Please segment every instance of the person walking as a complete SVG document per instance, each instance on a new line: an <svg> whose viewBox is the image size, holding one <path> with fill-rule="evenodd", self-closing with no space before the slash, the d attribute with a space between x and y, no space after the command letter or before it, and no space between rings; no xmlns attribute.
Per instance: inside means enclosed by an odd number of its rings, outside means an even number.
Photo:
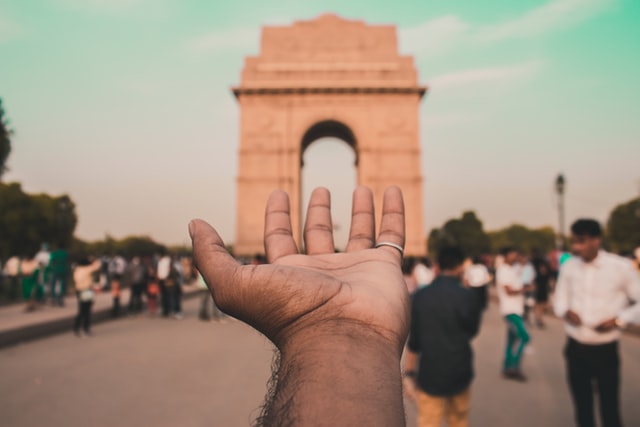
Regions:
<svg viewBox="0 0 640 427"><path fill-rule="evenodd" d="M39 300L41 302L45 302L48 294L53 297L53 289L48 289L48 281L50 257L51 255L48 243L43 243L40 249L35 255L34 259L37 263L38 274L37 275L37 284L33 291L35 291L34 296L35 300Z"/></svg>
<svg viewBox="0 0 640 427"><path fill-rule="evenodd" d="M460 250L455 248L442 248L438 255L439 274L431 284L418 290L412 298L410 332L406 356L403 382L406 395L415 402L419 412L417 426L422 427L440 427L442 420L446 418L449 427L466 427L468 423L470 400L470 387L473 377L473 353L470 342L478 332L480 321L481 306L475 293L464 287L462 281L464 256Z"/></svg>
<svg viewBox="0 0 640 427"><path fill-rule="evenodd" d="M135 256L125 270L125 274L130 285L130 296L128 306L128 312L135 314L142 312L142 295L146 289L148 273L146 267L138 256Z"/></svg>
<svg viewBox="0 0 640 427"><path fill-rule="evenodd" d="M67 280L69 269L68 253L63 247L59 247L52 252L51 251L49 265L50 275L49 280L52 299L52 304L63 307L67 289Z"/></svg>
<svg viewBox="0 0 640 427"><path fill-rule="evenodd" d="M500 305L500 310L507 324L507 338L503 370L503 377L523 382L527 380L522 371L521 362L524 349L530 340L530 337L523 321L524 305L524 294L528 289L522 284L522 276L515 265L519 257L518 251L512 247L502 249L503 262L498 268L496 274L496 284Z"/></svg>
<svg viewBox="0 0 640 427"><path fill-rule="evenodd" d="M535 271L535 293L535 306L534 311L536 326L540 329L545 329L544 316L548 308L549 295L551 287L551 281L553 278L553 272L550 263L542 256L537 255L533 257L532 261Z"/></svg>
<svg viewBox="0 0 640 427"><path fill-rule="evenodd" d="M102 264L100 259L91 262L87 257L79 262L74 271L73 275L76 293L78 300L78 312L74 322L74 332L76 336L80 336L81 326L86 336L91 336L91 309L93 304L94 296L93 288L94 284L93 275L100 270Z"/></svg>
<svg viewBox="0 0 640 427"><path fill-rule="evenodd" d="M575 256L565 262L561 268L555 293L554 310L557 316L564 319L567 341L564 352L566 362L567 378L574 405L576 425L580 427L595 427L593 395L598 395L602 427L622 427L619 398L620 390L620 365L619 346L620 330L629 323L640 323L640 280L630 264L623 258L602 250L602 230L600 224L592 219L580 219L573 223L571 229L571 247Z"/></svg>
<svg viewBox="0 0 640 427"><path fill-rule="evenodd" d="M112 298L112 304L111 317L118 317L120 314L120 300L123 278L126 270L127 262L120 254L116 254L110 261L108 267L110 282L110 286L109 286Z"/></svg>
<svg viewBox="0 0 640 427"><path fill-rule="evenodd" d="M172 284L170 279L171 267L171 258L167 253L163 251L157 264L157 268L156 272L159 286L160 296L160 302L162 314L163 317L167 317L170 315L172 308L172 289L169 289Z"/></svg>

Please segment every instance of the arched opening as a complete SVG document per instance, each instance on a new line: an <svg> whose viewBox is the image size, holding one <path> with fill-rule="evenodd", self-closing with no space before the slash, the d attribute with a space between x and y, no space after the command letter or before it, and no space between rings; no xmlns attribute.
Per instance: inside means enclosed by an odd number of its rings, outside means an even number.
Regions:
<svg viewBox="0 0 640 427"><path fill-rule="evenodd" d="M347 126L335 121L325 121L312 126L305 134L302 141L301 170L301 207L302 215L301 228L303 226L310 194L317 187L327 187L331 193L332 217L335 247L339 250L344 250L347 244L350 223L352 194L357 182L357 160L356 141L352 131Z"/></svg>

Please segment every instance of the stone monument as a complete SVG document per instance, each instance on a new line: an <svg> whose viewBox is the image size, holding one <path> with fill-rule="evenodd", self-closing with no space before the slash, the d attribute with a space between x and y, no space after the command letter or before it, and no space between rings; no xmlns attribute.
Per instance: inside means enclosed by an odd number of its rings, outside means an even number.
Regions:
<svg viewBox="0 0 640 427"><path fill-rule="evenodd" d="M298 247L302 249L301 198L301 169L304 150L315 140L325 137L336 137L348 143L355 151L358 184L369 186L374 194L376 205L376 219L379 223L383 190L390 185L397 185L403 190L406 208L406 254L419 255L426 253L426 238L423 227L422 184L419 136L419 105L427 88L418 84L413 57L398 55L396 28L392 25L368 25L362 21L345 20L331 13L312 20L295 22L290 26L266 26L262 30L260 55L245 58L240 85L232 88L240 107L239 173L237 179L237 226L234 250L239 256L265 252L262 243L265 203L271 191L279 187L289 193L292 212L292 226Z"/></svg>

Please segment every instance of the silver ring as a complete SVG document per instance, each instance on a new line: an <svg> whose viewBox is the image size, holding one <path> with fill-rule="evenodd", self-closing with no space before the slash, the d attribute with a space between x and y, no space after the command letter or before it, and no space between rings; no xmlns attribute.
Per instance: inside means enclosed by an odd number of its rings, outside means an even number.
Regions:
<svg viewBox="0 0 640 427"><path fill-rule="evenodd" d="M378 248L382 246L389 246L394 248L400 251L401 255L404 255L404 251L403 247L395 243L391 242L383 241L384 242L379 242L375 244L375 248Z"/></svg>

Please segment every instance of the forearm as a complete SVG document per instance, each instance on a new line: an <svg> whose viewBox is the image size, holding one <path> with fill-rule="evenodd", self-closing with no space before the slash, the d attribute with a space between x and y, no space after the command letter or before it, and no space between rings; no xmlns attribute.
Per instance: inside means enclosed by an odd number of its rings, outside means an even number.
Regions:
<svg viewBox="0 0 640 427"><path fill-rule="evenodd" d="M632 304L632 305L621 312L618 317L626 324L640 324L640 303L636 302Z"/></svg>
<svg viewBox="0 0 640 427"><path fill-rule="evenodd" d="M555 315L560 318L564 318L569 309L567 296L562 293L556 292L552 307Z"/></svg>
<svg viewBox="0 0 640 427"><path fill-rule="evenodd" d="M631 304L629 307L622 311L618 317L625 323L629 323L640 324L640 279L632 268L629 268L627 272L628 275L626 291L627 289L627 297Z"/></svg>
<svg viewBox="0 0 640 427"><path fill-rule="evenodd" d="M292 426L296 425L315 426L356 425L379 426L405 426L400 367L400 351L373 332L354 331L350 334L339 333L315 334L307 339L297 338L295 343L285 345L281 351L279 365L276 375L274 393L265 406L259 425L264 426Z"/></svg>
<svg viewBox="0 0 640 427"><path fill-rule="evenodd" d="M525 290L521 289L514 288L509 285L504 285L505 291L507 294L508 295L513 296L518 295L523 293L524 291Z"/></svg>

